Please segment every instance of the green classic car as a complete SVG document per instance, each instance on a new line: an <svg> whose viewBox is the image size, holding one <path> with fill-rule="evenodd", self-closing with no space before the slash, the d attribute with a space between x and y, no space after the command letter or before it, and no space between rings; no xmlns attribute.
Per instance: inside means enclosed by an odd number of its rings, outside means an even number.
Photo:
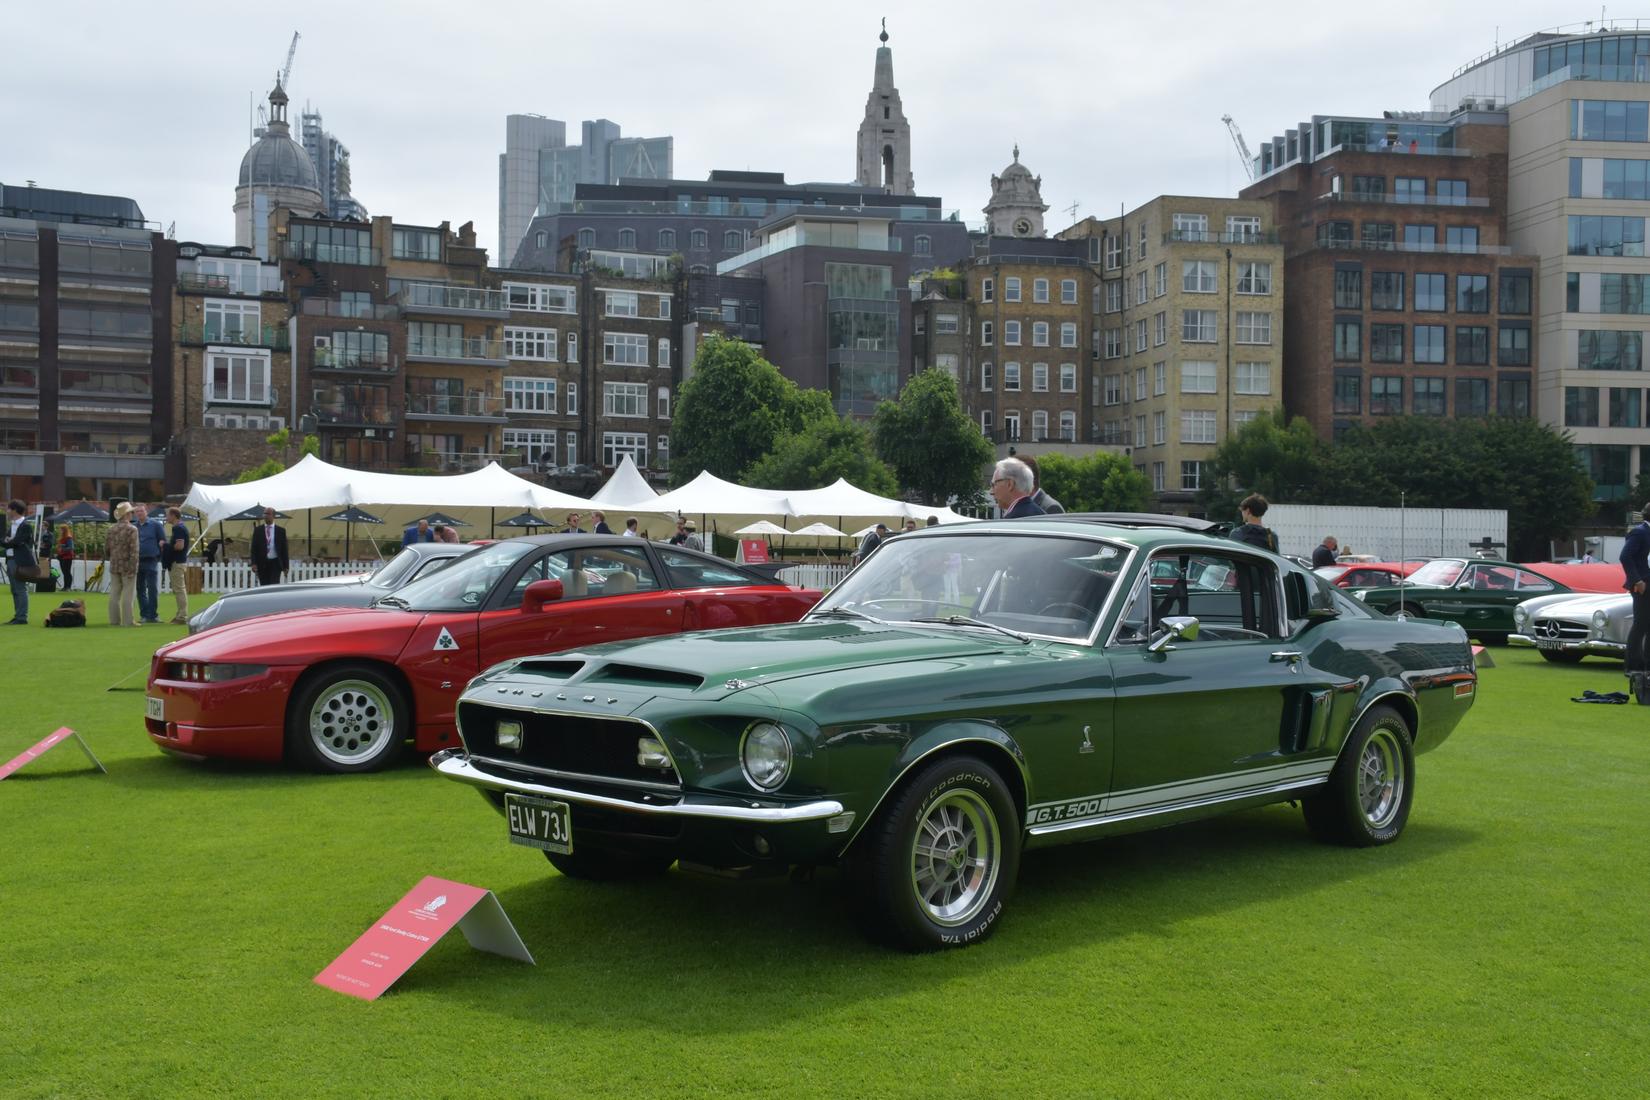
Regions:
<svg viewBox="0 0 1650 1100"><path fill-rule="evenodd" d="M1353 597L1384 613L1394 615L1401 611L1412 617L1435 619L1459 623L1470 635L1487 644L1503 644L1515 629L1514 610L1520 602L1538 596L1562 594L1572 589L1523 565L1488 559L1441 558L1430 561L1408 576L1402 584L1355 590Z"/></svg>
<svg viewBox="0 0 1650 1100"><path fill-rule="evenodd" d="M1107 836L1275 802L1300 801L1312 833L1347 845L1384 845L1404 829L1414 791L1414 756L1440 745L1473 704L1477 678L1466 636L1456 624L1395 621L1372 613L1301 567L1269 553L1200 533L1200 521L1064 516L927 529L887 540L798 624L679 635L504 663L470 682L456 709L463 747L435 754L430 763L442 776L477 787L506 816L500 839L540 848L564 875L597 880L661 872L674 864L755 874L839 864L873 934L914 951L972 943L996 928L1025 849Z"/></svg>

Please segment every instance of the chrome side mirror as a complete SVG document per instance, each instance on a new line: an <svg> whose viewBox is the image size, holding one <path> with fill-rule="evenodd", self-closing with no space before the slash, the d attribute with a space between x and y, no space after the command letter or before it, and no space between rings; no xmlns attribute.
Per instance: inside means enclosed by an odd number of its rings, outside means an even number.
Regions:
<svg viewBox="0 0 1650 1100"><path fill-rule="evenodd" d="M1191 616L1169 616L1161 620L1160 628L1146 647L1147 652L1156 653L1173 649L1171 642L1178 639L1195 642L1200 632L1200 624L1198 618Z"/></svg>

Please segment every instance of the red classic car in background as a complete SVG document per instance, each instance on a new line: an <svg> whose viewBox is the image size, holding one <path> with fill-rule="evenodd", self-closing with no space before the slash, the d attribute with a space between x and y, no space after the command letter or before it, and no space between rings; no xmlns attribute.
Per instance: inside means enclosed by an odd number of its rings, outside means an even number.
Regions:
<svg viewBox="0 0 1650 1100"><path fill-rule="evenodd" d="M409 739L424 752L457 744L453 707L469 679L504 660L601 643L702 629L795 622L818 601L821 592L786 585L710 555L636 539L587 535L552 535L509 540L483 547L366 608L307 611L244 620L166 645L154 654L148 688L146 730L160 748L183 754L300 763L325 772L374 771L395 758Z"/></svg>

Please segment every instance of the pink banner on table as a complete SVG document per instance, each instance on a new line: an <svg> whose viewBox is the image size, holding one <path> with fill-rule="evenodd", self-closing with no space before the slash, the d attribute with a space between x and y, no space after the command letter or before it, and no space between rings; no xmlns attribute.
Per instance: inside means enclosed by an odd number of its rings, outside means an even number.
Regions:
<svg viewBox="0 0 1650 1100"><path fill-rule="evenodd" d="M533 959L492 891L428 875L314 979L316 983L344 994L375 1001L456 925L473 948L532 963Z"/></svg>
<svg viewBox="0 0 1650 1100"><path fill-rule="evenodd" d="M107 771L77 732L68 727L61 727L16 757L0 766L0 781L4 779L64 741L73 738L101 773Z"/></svg>
<svg viewBox="0 0 1650 1100"><path fill-rule="evenodd" d="M764 540L757 538L748 538L741 541L743 559L744 563L764 563L769 561L768 545Z"/></svg>

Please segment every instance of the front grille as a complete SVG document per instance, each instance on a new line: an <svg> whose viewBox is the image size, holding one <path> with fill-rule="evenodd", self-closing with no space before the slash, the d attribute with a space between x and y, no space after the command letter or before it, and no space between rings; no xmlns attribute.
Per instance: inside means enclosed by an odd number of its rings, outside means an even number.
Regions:
<svg viewBox="0 0 1650 1100"><path fill-rule="evenodd" d="M638 721L584 714L567 714L508 708L462 701L458 709L458 721L466 747L474 755L519 762L526 767L556 772L568 777L587 777L678 788L681 780L674 770L644 767L637 762L639 738L654 736L650 728ZM500 720L519 721L524 726L521 751L498 747L495 727Z"/></svg>
<svg viewBox="0 0 1650 1100"><path fill-rule="evenodd" d="M1590 632L1590 624L1568 620L1545 618L1538 618L1532 623L1531 636L1538 640L1545 639L1580 640L1587 638Z"/></svg>

